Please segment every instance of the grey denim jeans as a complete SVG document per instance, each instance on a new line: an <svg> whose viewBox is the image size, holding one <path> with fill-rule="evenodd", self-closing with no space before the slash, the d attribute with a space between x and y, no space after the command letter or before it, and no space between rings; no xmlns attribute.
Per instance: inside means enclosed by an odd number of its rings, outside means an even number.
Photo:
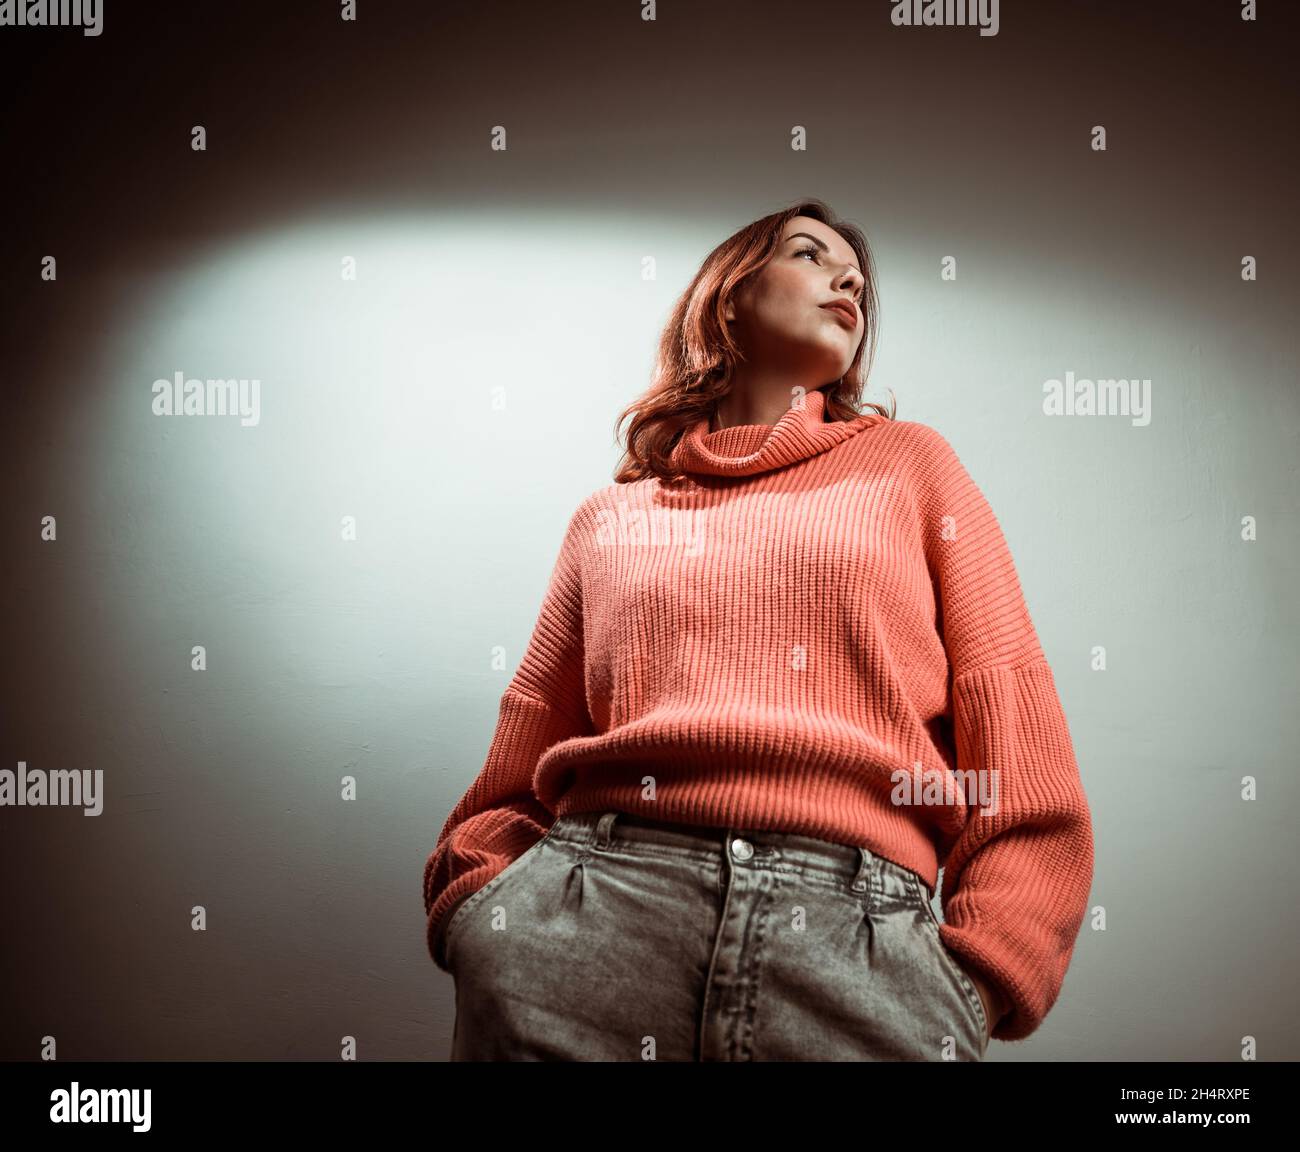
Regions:
<svg viewBox="0 0 1300 1152"><path fill-rule="evenodd" d="M917 874L868 850L792 834L659 822L615 812L587 812L558 817L544 838L455 908L443 931L444 958L456 985L452 1060L796 1060L801 1061L982 1060L988 1045L985 1010L976 987L941 941L929 890Z"/></svg>

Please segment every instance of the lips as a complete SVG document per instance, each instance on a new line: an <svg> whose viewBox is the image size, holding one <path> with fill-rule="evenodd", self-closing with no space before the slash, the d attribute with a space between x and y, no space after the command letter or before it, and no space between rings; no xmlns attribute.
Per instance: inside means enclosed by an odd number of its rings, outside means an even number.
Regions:
<svg viewBox="0 0 1300 1152"><path fill-rule="evenodd" d="M858 317L856 307L846 301L836 301L820 306L825 310L830 311L838 316L843 317L851 326L856 327Z"/></svg>

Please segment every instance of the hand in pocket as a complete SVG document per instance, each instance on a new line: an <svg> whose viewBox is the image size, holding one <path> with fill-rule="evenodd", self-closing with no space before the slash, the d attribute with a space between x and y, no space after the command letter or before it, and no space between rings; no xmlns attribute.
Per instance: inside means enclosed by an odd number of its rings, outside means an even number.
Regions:
<svg viewBox="0 0 1300 1152"><path fill-rule="evenodd" d="M435 947L438 966L447 972L445 952L445 942L447 929L459 908L478 890L475 889L460 897L443 916L440 926L435 936Z"/></svg>
<svg viewBox="0 0 1300 1152"><path fill-rule="evenodd" d="M999 996L993 989L978 973L962 964L960 960L954 957L957 964L973 983L979 995L984 1006L988 1039L991 1039L993 1029L1003 1013L1002 1003Z"/></svg>

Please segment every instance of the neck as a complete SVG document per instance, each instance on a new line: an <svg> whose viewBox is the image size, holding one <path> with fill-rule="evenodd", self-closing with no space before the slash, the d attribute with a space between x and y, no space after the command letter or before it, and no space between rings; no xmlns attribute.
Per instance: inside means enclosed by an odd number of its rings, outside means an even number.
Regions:
<svg viewBox="0 0 1300 1152"><path fill-rule="evenodd" d="M785 408L777 422L742 425L726 425L715 430L710 428L711 420L703 416L684 431L674 447L671 458L674 468L688 474L733 477L752 476L802 462L829 450L868 427L874 421L863 415L851 420L825 420L826 393L819 389L798 397L802 402Z"/></svg>
<svg viewBox="0 0 1300 1152"><path fill-rule="evenodd" d="M719 400L710 415L709 426L710 433L734 426L775 425L787 412L807 402L808 393L784 388L762 393L749 390L731 392Z"/></svg>

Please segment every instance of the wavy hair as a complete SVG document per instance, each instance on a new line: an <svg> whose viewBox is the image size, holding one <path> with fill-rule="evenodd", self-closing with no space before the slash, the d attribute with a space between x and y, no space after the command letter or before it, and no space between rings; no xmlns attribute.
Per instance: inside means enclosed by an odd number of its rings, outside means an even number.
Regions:
<svg viewBox="0 0 1300 1152"><path fill-rule="evenodd" d="M852 362L841 380L825 387L827 420L853 420L863 414L862 394L875 357L879 316L876 270L868 242L859 227L838 219L826 202L808 198L748 224L718 245L704 260L689 286L677 301L661 335L651 387L618 415L615 425L615 440L622 440L621 425L630 416L624 453L613 479L620 484L655 475L671 485L685 476L671 467L670 457L683 432L701 419L711 416L719 400L728 393L736 365L745 359L723 320L727 303L746 280L763 268L778 251L787 223L797 215L815 219L836 231L855 251L864 280L862 306L865 328ZM865 404L887 419L895 419L896 405Z"/></svg>

